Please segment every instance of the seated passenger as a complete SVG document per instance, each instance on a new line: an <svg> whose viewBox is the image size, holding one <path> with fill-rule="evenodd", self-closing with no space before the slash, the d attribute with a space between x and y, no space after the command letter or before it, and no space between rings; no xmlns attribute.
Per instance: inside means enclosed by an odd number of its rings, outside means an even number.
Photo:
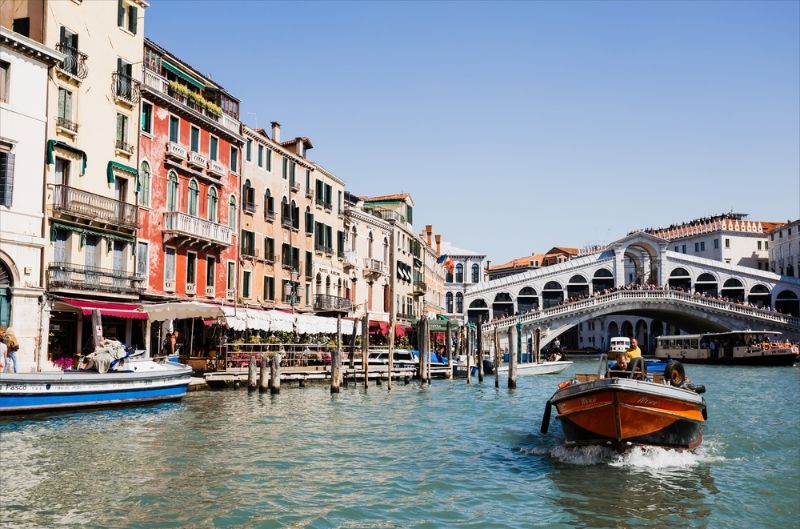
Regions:
<svg viewBox="0 0 800 529"><path fill-rule="evenodd" d="M628 369L628 355L625 353L620 353L617 358L616 362L613 368L615 370L623 370L623 371Z"/></svg>

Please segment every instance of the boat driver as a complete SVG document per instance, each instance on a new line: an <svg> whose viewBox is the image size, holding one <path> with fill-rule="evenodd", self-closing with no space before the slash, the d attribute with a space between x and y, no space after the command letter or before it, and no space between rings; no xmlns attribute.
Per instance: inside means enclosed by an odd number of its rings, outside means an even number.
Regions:
<svg viewBox="0 0 800 529"><path fill-rule="evenodd" d="M632 338L630 343L630 347L625 353L630 361L631 360L637 357L642 357L642 353L638 346L638 342L636 338Z"/></svg>
<svg viewBox="0 0 800 529"><path fill-rule="evenodd" d="M613 368L615 370L621 370L623 371L628 369L628 357L626 353L618 354L616 362Z"/></svg>

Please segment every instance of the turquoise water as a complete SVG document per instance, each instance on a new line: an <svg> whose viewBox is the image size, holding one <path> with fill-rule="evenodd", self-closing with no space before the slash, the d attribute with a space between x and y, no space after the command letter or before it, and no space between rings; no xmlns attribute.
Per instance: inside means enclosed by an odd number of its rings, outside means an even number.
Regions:
<svg viewBox="0 0 800 529"><path fill-rule="evenodd" d="M560 429L554 420L548 435L538 434L543 407L563 375L519 378L518 390L495 389L491 376L483 384L435 380L431 386L395 384L390 394L385 385L344 389L333 397L325 386L287 388L275 397L242 390L192 393L182 402L145 407L54 415L21 421L0 421L0 528L65 527L144 528L148 527L377 528L613 527L768 528L797 527L800 484L800 368L687 367L690 378L706 385L709 419L703 446L695 453L635 449L622 456L597 449L567 450L561 446ZM570 371L591 371L595 362L578 362Z"/></svg>

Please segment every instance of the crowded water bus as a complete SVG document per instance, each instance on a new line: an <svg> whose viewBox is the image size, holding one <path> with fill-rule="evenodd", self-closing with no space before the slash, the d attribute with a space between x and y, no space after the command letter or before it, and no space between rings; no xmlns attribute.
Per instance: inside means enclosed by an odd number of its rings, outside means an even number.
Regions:
<svg viewBox="0 0 800 529"><path fill-rule="evenodd" d="M787 340L781 340L779 332L765 331L733 331L729 332L663 336L658 337L655 355L657 359L676 359L686 363L722 364L735 365L768 365L772 366L791 365L798 360L798 347Z"/></svg>

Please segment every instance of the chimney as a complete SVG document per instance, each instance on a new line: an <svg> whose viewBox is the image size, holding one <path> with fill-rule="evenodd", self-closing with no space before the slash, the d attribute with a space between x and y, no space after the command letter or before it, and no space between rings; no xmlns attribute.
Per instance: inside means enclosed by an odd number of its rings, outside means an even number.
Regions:
<svg viewBox="0 0 800 529"><path fill-rule="evenodd" d="M280 143L280 123L276 121L275 122L271 122L272 130L272 140L277 143Z"/></svg>
<svg viewBox="0 0 800 529"><path fill-rule="evenodd" d="M432 225L426 225L425 229L426 233L426 241L428 246L432 248Z"/></svg>
<svg viewBox="0 0 800 529"><path fill-rule="evenodd" d="M437 234L435 235L436 247L436 254L439 255L441 254L441 234Z"/></svg>

